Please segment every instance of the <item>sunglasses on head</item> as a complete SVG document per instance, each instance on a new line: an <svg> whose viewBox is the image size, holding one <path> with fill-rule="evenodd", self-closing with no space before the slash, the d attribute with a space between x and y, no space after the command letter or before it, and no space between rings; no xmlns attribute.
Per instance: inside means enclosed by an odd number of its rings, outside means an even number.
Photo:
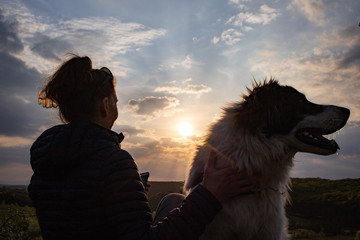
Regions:
<svg viewBox="0 0 360 240"><path fill-rule="evenodd" d="M113 79L113 75L109 68L105 67L101 67L103 68L100 68L100 70L106 73L106 76L101 85L103 86L104 85L109 81L111 81Z"/></svg>

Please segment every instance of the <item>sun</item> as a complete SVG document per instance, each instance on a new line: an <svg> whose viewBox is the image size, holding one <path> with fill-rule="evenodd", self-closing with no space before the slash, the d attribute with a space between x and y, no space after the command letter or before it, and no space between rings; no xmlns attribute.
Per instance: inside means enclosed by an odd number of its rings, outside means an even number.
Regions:
<svg viewBox="0 0 360 240"><path fill-rule="evenodd" d="M191 124L187 122L182 122L178 124L178 132L184 137L188 137L193 135L193 128Z"/></svg>

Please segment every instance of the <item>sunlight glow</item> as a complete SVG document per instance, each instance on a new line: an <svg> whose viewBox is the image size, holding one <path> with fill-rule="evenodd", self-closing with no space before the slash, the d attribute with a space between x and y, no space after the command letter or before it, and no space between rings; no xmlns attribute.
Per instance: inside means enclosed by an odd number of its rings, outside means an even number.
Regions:
<svg viewBox="0 0 360 240"><path fill-rule="evenodd" d="M188 137L193 135L193 128L191 124L187 122L182 122L178 124L178 132L184 137Z"/></svg>

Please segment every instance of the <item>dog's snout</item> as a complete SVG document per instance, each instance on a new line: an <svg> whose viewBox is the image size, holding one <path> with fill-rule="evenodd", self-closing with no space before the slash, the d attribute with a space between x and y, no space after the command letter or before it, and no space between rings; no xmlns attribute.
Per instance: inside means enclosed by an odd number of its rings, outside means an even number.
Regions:
<svg viewBox="0 0 360 240"><path fill-rule="evenodd" d="M338 122L339 128L343 127L346 123L347 122L350 115L350 110L347 108L342 107L338 106L330 106L331 108L329 109L333 109L334 113L336 113L336 116L334 116L334 120L336 120Z"/></svg>

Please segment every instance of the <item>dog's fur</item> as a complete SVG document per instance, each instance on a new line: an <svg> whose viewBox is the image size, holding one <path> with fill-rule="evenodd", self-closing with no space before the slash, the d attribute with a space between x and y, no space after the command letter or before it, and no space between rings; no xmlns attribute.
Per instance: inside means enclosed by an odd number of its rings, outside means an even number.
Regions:
<svg viewBox="0 0 360 240"><path fill-rule="evenodd" d="M202 181L204 167L212 149L217 152L216 168L222 168L228 166L245 169L249 175L259 176L260 186L256 191L225 202L221 211L207 228L201 238L208 240L214 239L273 240L280 240L289 239L287 231L287 220L285 214L284 206L288 198L289 178L289 172L293 165L293 157L298 152L306 152L323 155L334 154L339 147L334 140L328 140L321 136L335 132L344 126L350 114L349 110L341 107L326 105L319 105L309 102L302 93L289 86L281 86L277 80L271 79L262 83L253 82L253 90L248 89L248 95L243 97L242 101L233 104L225 108L222 118L212 125L203 146L199 147L191 166L188 178L185 185L185 191L189 191Z"/></svg>

